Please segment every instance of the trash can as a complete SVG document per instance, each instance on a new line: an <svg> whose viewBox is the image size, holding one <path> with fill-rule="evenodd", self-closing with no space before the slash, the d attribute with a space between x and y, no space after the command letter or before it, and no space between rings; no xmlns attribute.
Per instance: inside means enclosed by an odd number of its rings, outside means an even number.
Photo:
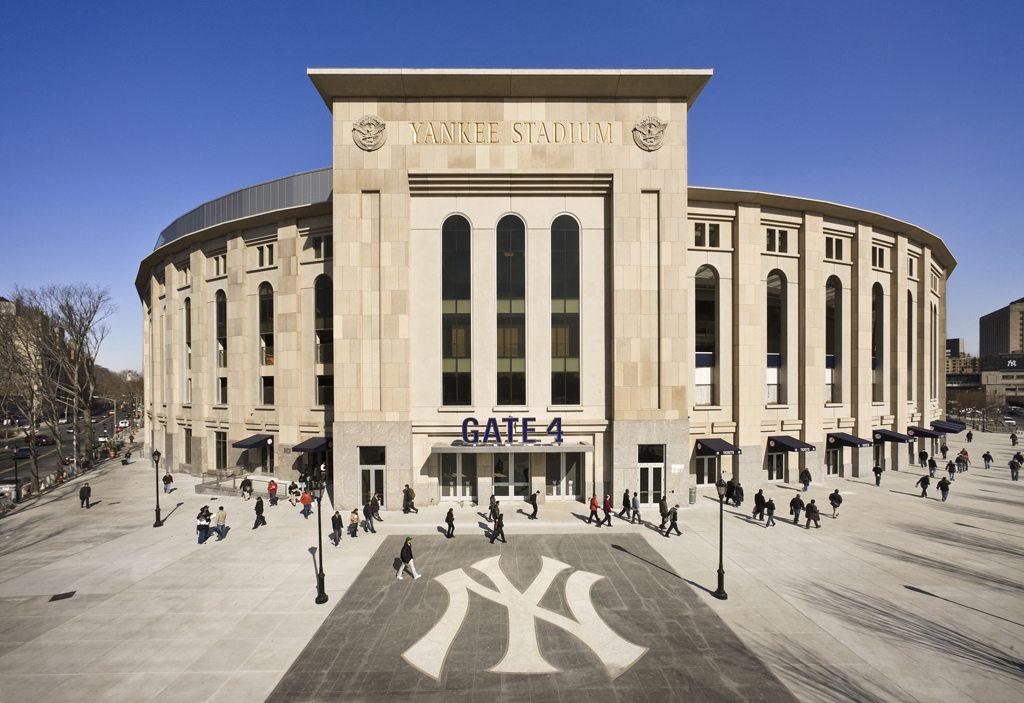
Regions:
<svg viewBox="0 0 1024 703"><path fill-rule="evenodd" d="M689 489L689 504L692 505L696 503L697 495L697 490L695 486L691 486Z"/></svg>

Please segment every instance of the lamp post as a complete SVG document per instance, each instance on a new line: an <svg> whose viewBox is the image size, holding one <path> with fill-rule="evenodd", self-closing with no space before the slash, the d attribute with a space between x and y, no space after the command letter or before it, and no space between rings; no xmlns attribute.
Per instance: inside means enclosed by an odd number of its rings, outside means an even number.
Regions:
<svg viewBox="0 0 1024 703"><path fill-rule="evenodd" d="M15 494L14 503L20 503L20 483L18 473L18 453L16 449L13 454L15 489Z"/></svg>
<svg viewBox="0 0 1024 703"><path fill-rule="evenodd" d="M712 595L721 600L726 600L728 597L724 587L724 572L723 549L724 523L724 498L726 491L726 485L720 476L716 484L716 489L718 494L720 507L719 561L718 572L718 580L717 589Z"/></svg>
<svg viewBox="0 0 1024 703"><path fill-rule="evenodd" d="M319 561L319 571L317 575L317 594L315 600L315 604L324 604L329 600L325 590L325 575L323 565L322 515L321 510L322 498L326 483L326 464L321 464L319 468L319 476L314 485L314 490L317 502L318 553Z"/></svg>
<svg viewBox="0 0 1024 703"><path fill-rule="evenodd" d="M163 525L161 518L161 513L159 500L160 490L160 484L159 465L161 454L158 450L153 450L152 457L155 469L155 495L156 499L155 512L155 521L152 527L159 527Z"/></svg>

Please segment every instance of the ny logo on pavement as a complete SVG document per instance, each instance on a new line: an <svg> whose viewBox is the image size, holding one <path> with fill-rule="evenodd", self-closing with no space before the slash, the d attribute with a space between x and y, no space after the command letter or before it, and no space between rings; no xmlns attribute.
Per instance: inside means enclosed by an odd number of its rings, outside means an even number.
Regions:
<svg viewBox="0 0 1024 703"><path fill-rule="evenodd" d="M498 590L484 586L460 569L453 570L435 578L448 591L449 601L447 610L436 624L418 641L403 653L403 658L411 665L435 679L439 678L449 651L467 615L470 591L506 607L508 614L508 646L503 658L489 671L497 673L542 674L559 672L540 653L535 624L536 619L555 625L589 647L604 665L609 676L613 679L627 670L646 653L647 649L627 641L610 628L598 615L590 595L591 586L603 576L579 570L569 575L565 587L566 599L574 620L538 606L559 572L571 567L567 564L542 556L541 572L525 591L521 592L514 587L499 567L499 556L478 561L472 567L489 578Z"/></svg>

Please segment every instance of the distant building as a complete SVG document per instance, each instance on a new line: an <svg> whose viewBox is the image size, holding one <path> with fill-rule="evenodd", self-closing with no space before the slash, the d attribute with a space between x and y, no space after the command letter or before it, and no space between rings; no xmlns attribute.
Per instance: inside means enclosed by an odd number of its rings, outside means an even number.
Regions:
<svg viewBox="0 0 1024 703"><path fill-rule="evenodd" d="M1024 352L1024 298L1021 298L1004 307L981 317L979 323L979 337L980 345L979 356L983 358L1001 354L1012 354Z"/></svg>
<svg viewBox="0 0 1024 703"><path fill-rule="evenodd" d="M952 374L958 375L963 374L977 374L980 369L978 358L967 354L964 338L953 338L951 339L946 339L945 352L945 367L947 375ZM950 385L948 378L946 386Z"/></svg>
<svg viewBox="0 0 1024 703"><path fill-rule="evenodd" d="M981 379L985 392L986 401L990 405L1000 405L1024 407L1024 354L1002 354L985 357L981 361Z"/></svg>
<svg viewBox="0 0 1024 703"><path fill-rule="evenodd" d="M966 351L965 340L962 338L954 338L952 339L946 339L946 358L952 358L964 356L966 355Z"/></svg>

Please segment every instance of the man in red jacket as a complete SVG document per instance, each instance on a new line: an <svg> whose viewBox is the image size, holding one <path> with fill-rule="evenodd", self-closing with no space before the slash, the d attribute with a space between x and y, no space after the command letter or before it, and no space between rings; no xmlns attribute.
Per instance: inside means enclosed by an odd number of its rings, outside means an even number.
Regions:
<svg viewBox="0 0 1024 703"><path fill-rule="evenodd" d="M599 506L596 495L592 495L589 503L590 515L587 521L590 525L592 521L596 521L599 527L601 525L601 521L598 517L597 510L598 512Z"/></svg>
<svg viewBox="0 0 1024 703"><path fill-rule="evenodd" d="M277 503L277 498L278 484L272 479L268 482L267 492L268 490L269 501L271 506L275 506Z"/></svg>
<svg viewBox="0 0 1024 703"><path fill-rule="evenodd" d="M302 491L299 501L303 507L302 508L301 513L307 520L311 512L311 505L313 501L312 497L308 491Z"/></svg>
<svg viewBox="0 0 1024 703"><path fill-rule="evenodd" d="M604 513L604 520L599 524L606 524L611 527L611 515L613 511L613 504L610 495L606 494L603 501L602 509Z"/></svg>

